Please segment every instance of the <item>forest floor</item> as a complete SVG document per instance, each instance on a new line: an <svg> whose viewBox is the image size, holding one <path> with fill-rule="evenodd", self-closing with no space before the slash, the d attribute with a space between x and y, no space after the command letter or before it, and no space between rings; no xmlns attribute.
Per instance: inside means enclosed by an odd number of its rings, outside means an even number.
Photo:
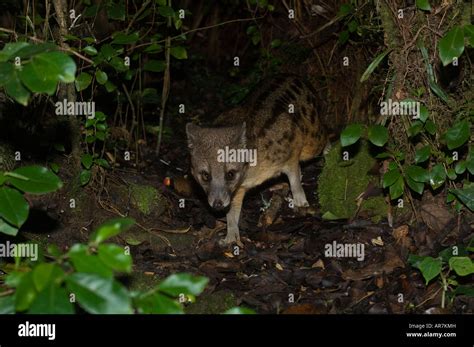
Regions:
<svg viewBox="0 0 474 347"><path fill-rule="evenodd" d="M421 273L406 262L409 253L424 254L436 253L445 247L436 241L441 239L450 246L470 236L469 225L461 219L450 221L444 231L435 231L422 224L414 226L399 223L390 228L385 219L378 223L360 217L350 221L323 221L318 214L300 216L284 202L275 219L262 225L262 208L273 198L287 194L285 178L247 195L241 217L242 249L218 247L218 240L225 236L225 216L214 216L197 188L189 184L175 168L187 168L187 157L182 155L184 144L182 140L164 145L163 159L173 164L168 166L150 158L140 169L121 167L105 173L101 182L79 189L76 195L66 188L54 196L31 197L32 211L23 233L26 238L54 244L66 249L76 242L86 242L91 232L104 221L121 216L132 216L138 224L114 241L130 247L134 261L133 275L126 280L132 288L149 288L171 273L186 272L208 276L210 282L205 292L186 308L188 313L220 313L236 305L243 305L261 313L474 313L474 300L458 295L453 301L447 300L447 308L441 309L442 291L440 281L434 280L426 287ZM364 244L365 256L361 262L355 258L330 258L325 256L325 246L334 242L348 244ZM313 162L303 167L304 189L311 205L317 207L315 193L322 162ZM72 196L77 200L77 206L70 209L70 200ZM175 185L168 186L165 179L171 175ZM186 204L179 206L183 198ZM71 178L63 177L65 183Z"/></svg>

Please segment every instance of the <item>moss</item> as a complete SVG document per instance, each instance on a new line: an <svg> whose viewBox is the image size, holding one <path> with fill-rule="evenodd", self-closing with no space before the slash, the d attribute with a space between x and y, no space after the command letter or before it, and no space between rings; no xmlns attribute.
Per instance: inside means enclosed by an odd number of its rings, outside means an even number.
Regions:
<svg viewBox="0 0 474 347"><path fill-rule="evenodd" d="M384 197L380 196L376 197L372 197L366 200L364 200L361 207L361 211L367 211L370 216L372 216L372 221L375 223L379 223L382 218L383 217L387 215L387 205L385 201Z"/></svg>
<svg viewBox="0 0 474 347"><path fill-rule="evenodd" d="M8 144L0 142L0 172L3 171L9 171L13 169L15 165L14 154L13 150Z"/></svg>
<svg viewBox="0 0 474 347"><path fill-rule="evenodd" d="M220 314L237 305L236 299L232 293L224 291L219 291L211 294L204 294L198 297L197 298L195 303L185 308L185 312L189 314Z"/></svg>
<svg viewBox="0 0 474 347"><path fill-rule="evenodd" d="M374 166L375 160L369 151L369 147L366 142L362 142L343 150L349 152L349 160L345 161L342 158L343 153L340 144L334 146L326 156L326 162L322 172L319 178L318 191L319 201L322 213L330 212L334 215L340 218L349 218L353 216L357 210L356 198L366 189L369 182L376 183L377 179L367 173ZM381 216L386 215L387 208L382 197L376 197L363 202L361 211L367 211L369 215L377 215Z"/></svg>
<svg viewBox="0 0 474 347"><path fill-rule="evenodd" d="M132 202L139 211L145 215L149 215L152 211L160 215L166 208L166 201L164 198L154 187L146 185L130 184L130 194Z"/></svg>
<svg viewBox="0 0 474 347"><path fill-rule="evenodd" d="M130 290L145 291L146 291L150 290L156 286L158 282L159 282L155 276L153 276L147 275L141 272L136 272L134 271L129 278L129 284L128 286Z"/></svg>

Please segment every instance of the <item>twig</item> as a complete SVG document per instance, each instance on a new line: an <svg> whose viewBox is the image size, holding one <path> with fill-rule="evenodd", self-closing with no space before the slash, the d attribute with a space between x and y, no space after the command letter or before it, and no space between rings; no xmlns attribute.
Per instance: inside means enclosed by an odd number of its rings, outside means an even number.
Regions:
<svg viewBox="0 0 474 347"><path fill-rule="evenodd" d="M251 21L253 21L264 18L264 16L260 16L262 17L252 18L248 18L231 20L216 24L203 27L199 28L192 29L175 36L169 37L170 41L172 41L176 39L181 38L186 35L194 32L211 29L217 27L233 23ZM167 39L163 39L163 40L144 43L136 46L133 48L137 48L147 46L153 44L162 43L167 41Z"/></svg>
<svg viewBox="0 0 474 347"><path fill-rule="evenodd" d="M159 156L162 139L163 132L163 128L165 112L166 104L168 99L170 86L170 56L171 42L171 38L169 35L166 39L165 52L166 64L166 68L164 74L162 95L160 115L159 122L159 130L157 143L156 150L156 155ZM168 18L168 24L167 22L168 30L171 26L171 18ZM171 0L169 0L169 5L171 5Z"/></svg>

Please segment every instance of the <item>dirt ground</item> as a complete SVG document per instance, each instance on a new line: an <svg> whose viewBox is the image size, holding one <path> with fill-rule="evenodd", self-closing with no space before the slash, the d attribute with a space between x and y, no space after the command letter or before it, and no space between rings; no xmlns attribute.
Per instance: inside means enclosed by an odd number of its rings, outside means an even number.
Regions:
<svg viewBox="0 0 474 347"><path fill-rule="evenodd" d="M187 156L183 155L184 143L181 139L165 144L163 159L168 165L154 159L152 154L140 168L122 165L110 171L96 174L97 180L88 187L75 190L68 186L54 196L31 197L32 215L24 229L23 236L44 243L55 243L65 250L76 242L85 242L92 231L105 220L122 216L130 216L136 219L138 225L113 241L131 247L134 262L133 275L125 280L133 288L148 288L173 272L188 272L207 276L211 281L203 295L187 307L188 313L220 313L236 305L243 305L262 313L436 313L474 313L474 299L458 295L447 309L440 309L441 287L439 282L433 280L426 288L421 273L405 262L409 253L430 254L462 241L471 235L470 225L463 218L451 220L442 231L422 224L411 226L397 222L392 229L384 219L377 224L361 216L351 221L323 221L318 210L315 192L322 161L311 162L303 168L304 188L310 204L316 209L315 213L302 215L290 208L284 199L288 190L284 179L273 182L247 195L242 212L241 231L244 248L220 248L216 242L225 235L225 216L217 216L212 213L196 186L181 177L187 172ZM362 262L354 258L329 258L325 256L325 245L333 243L364 243L365 257ZM272 198L283 203L274 221L263 223L265 214L262 210ZM59 173L65 182L73 182L68 173ZM75 198L76 208L70 208L70 198ZM167 186L167 177L174 183ZM148 198L148 189L155 193Z"/></svg>

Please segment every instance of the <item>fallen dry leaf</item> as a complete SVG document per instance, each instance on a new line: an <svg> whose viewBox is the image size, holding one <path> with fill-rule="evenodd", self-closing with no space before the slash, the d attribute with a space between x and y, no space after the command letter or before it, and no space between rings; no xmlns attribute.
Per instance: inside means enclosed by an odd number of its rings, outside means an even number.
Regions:
<svg viewBox="0 0 474 347"><path fill-rule="evenodd" d="M387 274L391 273L394 269L399 267L403 267L406 265L394 249L389 245L385 254L385 259L383 262L371 264L363 268L355 270L351 269L342 272L341 276L345 280L362 280L370 278L374 276L380 275L385 272Z"/></svg>
<svg viewBox="0 0 474 347"><path fill-rule="evenodd" d="M384 246L384 243L381 237L379 236L375 239L371 239L372 244L375 246Z"/></svg>
<svg viewBox="0 0 474 347"><path fill-rule="evenodd" d="M397 228L392 231L392 235L395 239L397 243L401 243L403 238L407 237L409 232L409 228L408 225L403 225Z"/></svg>
<svg viewBox="0 0 474 347"><path fill-rule="evenodd" d="M443 231L448 224L454 217L450 211L448 210L447 205L443 206L433 203L426 203L421 206L421 215L427 226L434 231L438 233Z"/></svg>
<svg viewBox="0 0 474 347"><path fill-rule="evenodd" d="M320 258L319 260L312 264L311 268L318 268L325 269L325 267L324 263Z"/></svg>

